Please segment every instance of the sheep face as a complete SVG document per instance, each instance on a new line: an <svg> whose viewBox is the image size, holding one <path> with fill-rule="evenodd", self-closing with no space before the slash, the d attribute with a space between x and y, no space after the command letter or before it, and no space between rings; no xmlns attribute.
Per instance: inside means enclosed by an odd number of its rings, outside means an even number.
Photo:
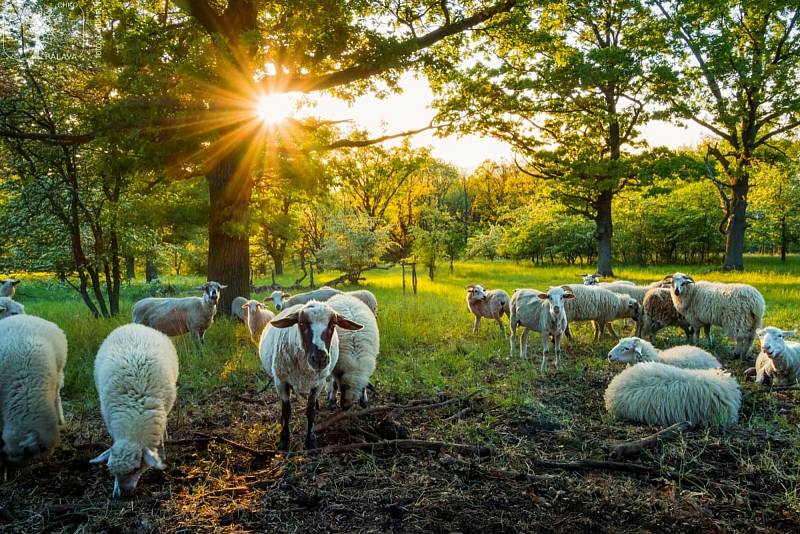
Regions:
<svg viewBox="0 0 800 534"><path fill-rule="evenodd" d="M550 287L547 293L539 293L537 298L548 301L549 307L550 315L555 318L563 312L564 308L564 300L574 299L576 297L569 288L561 286L563 287Z"/></svg>
<svg viewBox="0 0 800 534"><path fill-rule="evenodd" d="M785 368L787 363L785 360L786 350L785 337L792 337L796 335L796 331L785 331L775 327L767 327L756 331L759 338L761 347L761 352L764 353L775 362L778 367Z"/></svg>
<svg viewBox="0 0 800 534"><path fill-rule="evenodd" d="M196 288L204 293L203 297L205 301L212 305L217 305L221 292L221 290L227 288L227 286L217 283L219 282L210 281L201 286Z"/></svg>
<svg viewBox="0 0 800 534"><path fill-rule="evenodd" d="M346 330L359 330L364 327L339 315L329 306L321 302L311 301L298 310L284 317L277 318L271 321L272 326L278 328L286 328L297 324L308 364L312 370L320 371L326 368L330 362L329 349L337 326Z"/></svg>
<svg viewBox="0 0 800 534"><path fill-rule="evenodd" d="M594 285L598 285L601 277L597 274L584 274L580 275L583 281L583 285L589 286Z"/></svg>
<svg viewBox="0 0 800 534"><path fill-rule="evenodd" d="M133 442L122 439L114 442L113 446L89 462L98 463L107 462L109 470L115 479L112 496L116 498L128 495L134 491L143 473L150 467L160 470L167 468L156 449L149 449Z"/></svg>
<svg viewBox="0 0 800 534"><path fill-rule="evenodd" d="M674 273L671 278L671 284L673 293L677 296L680 296L686 293L690 285L695 283L694 279L690 276L682 273Z"/></svg>
<svg viewBox="0 0 800 534"><path fill-rule="evenodd" d="M469 302L474 302L485 301L488 296L484 287L480 285L471 285L467 287L467 294Z"/></svg>
<svg viewBox="0 0 800 534"><path fill-rule="evenodd" d="M630 311L632 319L638 322L640 317L641 308L637 300L629 296L628 300L627 305Z"/></svg>
<svg viewBox="0 0 800 534"><path fill-rule="evenodd" d="M262 310L267 308L263 304L255 300L249 300L248 302L242 305L242 309L246 310L246 316L249 317L257 313L258 310Z"/></svg>
<svg viewBox="0 0 800 534"><path fill-rule="evenodd" d="M16 288L14 287L21 281L18 279L10 278L0 279L0 296L14 297Z"/></svg>
<svg viewBox="0 0 800 534"><path fill-rule="evenodd" d="M271 293L270 297L276 310L280 311L283 307L286 299L288 299L291 295L283 292L279 290L276 290Z"/></svg>
<svg viewBox="0 0 800 534"><path fill-rule="evenodd" d="M24 314L24 306L8 297L0 297L0 320L4 319L11 316Z"/></svg>
<svg viewBox="0 0 800 534"><path fill-rule="evenodd" d="M642 344L641 339L634 337L630 338L623 338L608 354L608 361L612 363L616 362L632 364L642 361Z"/></svg>

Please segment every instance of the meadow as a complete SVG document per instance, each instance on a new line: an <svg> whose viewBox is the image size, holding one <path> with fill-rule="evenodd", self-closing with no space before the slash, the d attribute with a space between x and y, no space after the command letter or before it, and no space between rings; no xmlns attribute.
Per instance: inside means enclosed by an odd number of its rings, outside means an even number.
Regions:
<svg viewBox="0 0 800 534"><path fill-rule="evenodd" d="M381 349L371 406L456 399L438 408L370 414L335 425L318 435L321 447L370 440L392 431L415 438L482 445L493 448L490 457L425 450L370 450L332 455L267 455L277 443L279 405L244 325L218 316L200 349L186 336L174 338L180 357L179 401L170 419L166 472L148 471L130 501L110 499L112 479L105 469L87 463L110 442L99 415L92 374L94 356L106 334L129 320L131 305L148 291L140 280L123 288L123 310L118 318L95 320L74 291L51 280L24 275L16 297L30 313L54 321L66 331L70 346L63 397L68 427L54 456L40 465L6 470L0 485L0 531L127 531L146 532L280 530L403 531L458 531L535 529L539 531L746 530L786 531L799 521L800 440L796 428L800 415L795 392L758 388L742 373L752 362L733 361L731 339L717 335L712 349L743 384L744 402L739 424L728 431L692 430L663 445L619 464L607 462L607 445L649 434L656 430L611 420L604 411L602 396L609 379L621 369L605 361L612 337L592 344L589 324L577 325L575 341L566 341L563 369L543 375L539 370L541 352L537 334L532 335L528 362L511 356L496 323L483 319L478 336L472 334L472 316L466 308L464 285L475 283L512 292L516 288L578 283L581 266L541 266L509 262L456 262L452 274L443 266L433 282L420 275L417 295L402 294L399 268L370 271L363 286L378 296ZM708 266L617 267L616 277L646 284L678 270L700 278L750 283L762 291L767 303L765 323L789 329L800 326L800 256L782 264L772 257L748 257L746 273L721 273ZM162 281L188 296L200 277L163 277ZM662 347L683 343L679 329L660 331L657 344ZM293 424L293 449L298 450L305 421L297 408ZM290 272L277 281L288 285L295 277Z"/></svg>

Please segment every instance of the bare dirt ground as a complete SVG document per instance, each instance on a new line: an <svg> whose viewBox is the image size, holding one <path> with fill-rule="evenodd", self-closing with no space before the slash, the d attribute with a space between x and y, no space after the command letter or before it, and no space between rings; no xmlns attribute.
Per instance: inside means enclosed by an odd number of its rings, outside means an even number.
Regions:
<svg viewBox="0 0 800 534"><path fill-rule="evenodd" d="M777 532L800 531L795 483L798 468L796 420L785 426L742 424L723 434L695 429L655 449L624 459L622 465L608 464L607 444L646 436L656 430L610 421L605 415L602 396L608 377L587 373L580 376L539 378L532 382L541 399L547 399L547 409L503 409L490 405L478 395L437 407L395 413L383 412L344 421L318 433L320 447L404 437L492 446L491 454L395 447L315 454L274 455L279 406L272 391L250 391L244 396L220 388L193 406L182 400L171 418L166 472L147 471L132 499L110 499L112 481L107 469L87 462L105 448L108 439L96 413L74 416L58 450L48 461L32 467L0 470L0 532L228 532L257 531L426 532ZM757 408L761 418L791 413L798 391L771 392L755 391L749 386L741 419L748 422ZM294 405L293 448L300 449L305 420L303 400ZM406 404L414 401L387 397L378 393L371 405ZM204 439L205 435L220 436L236 444ZM318 422L332 416L323 409ZM579 463L585 459L599 460L596 464ZM451 397L444 395L430 402L441 402Z"/></svg>

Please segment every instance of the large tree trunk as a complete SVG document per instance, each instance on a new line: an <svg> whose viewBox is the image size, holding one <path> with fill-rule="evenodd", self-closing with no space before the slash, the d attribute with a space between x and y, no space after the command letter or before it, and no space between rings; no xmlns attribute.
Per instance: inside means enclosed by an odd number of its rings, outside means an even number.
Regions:
<svg viewBox="0 0 800 534"><path fill-rule="evenodd" d="M610 191L602 191L596 204L597 208L595 236L597 240L597 273L603 276L613 276L612 263L612 238L613 234L612 213L612 205L613 193Z"/></svg>
<svg viewBox="0 0 800 534"><path fill-rule="evenodd" d="M781 243L780 250L781 262L786 262L786 256L788 244L787 225L786 221L786 217L784 214L781 218Z"/></svg>
<svg viewBox="0 0 800 534"><path fill-rule="evenodd" d="M145 270L146 282L148 283L157 278L158 278L158 266L157 259L154 252L146 257Z"/></svg>
<svg viewBox="0 0 800 534"><path fill-rule="evenodd" d="M250 298L250 271L248 225L249 206L253 184L249 166L243 163L244 155L243 147L239 147L219 161L207 176L210 204L208 264L208 279L228 286L222 293L218 306L218 313L226 316L230 314L232 300L238 296Z"/></svg>
<svg viewBox="0 0 800 534"><path fill-rule="evenodd" d="M284 275L284 250L278 249L280 250L273 250L269 253L273 263L274 267L274 271L276 275Z"/></svg>
<svg viewBox="0 0 800 534"><path fill-rule="evenodd" d="M738 178L732 189L728 207L729 213L729 218L726 236L726 246L723 270L736 270L740 271L744 270L743 257L747 224L746 220L747 198L749 187L749 177L746 170L741 170Z"/></svg>

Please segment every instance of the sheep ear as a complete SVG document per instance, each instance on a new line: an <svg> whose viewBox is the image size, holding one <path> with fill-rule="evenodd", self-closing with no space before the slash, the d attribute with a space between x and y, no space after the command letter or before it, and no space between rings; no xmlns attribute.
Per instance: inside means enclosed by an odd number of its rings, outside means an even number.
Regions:
<svg viewBox="0 0 800 534"><path fill-rule="evenodd" d="M334 321L337 326L345 330L351 330L355 331L363 329L363 325L349 320L340 315L336 314Z"/></svg>
<svg viewBox="0 0 800 534"><path fill-rule="evenodd" d="M246 309L248 308L248 304L243 304L241 307L242 309Z"/></svg>
<svg viewBox="0 0 800 534"><path fill-rule="evenodd" d="M110 458L111 454L111 448L109 448L98 456L94 458L89 461L91 464L96 464L106 462Z"/></svg>
<svg viewBox="0 0 800 534"><path fill-rule="evenodd" d="M289 327L294 325L298 323L299 310L295 312L280 318L273 319L270 323L273 326L277 328L284 328Z"/></svg>
<svg viewBox="0 0 800 534"><path fill-rule="evenodd" d="M151 449L143 448L143 457L147 465L155 469L159 470L163 470L167 467L160 457L158 451Z"/></svg>
<svg viewBox="0 0 800 534"><path fill-rule="evenodd" d="M685 279L686 281L690 283L694 283L695 281L691 276L687 275L686 274Z"/></svg>
<svg viewBox="0 0 800 534"><path fill-rule="evenodd" d="M195 290L200 291L205 291L208 285L209 284L204 284L203 286L199 286L195 288Z"/></svg>
<svg viewBox="0 0 800 534"><path fill-rule="evenodd" d="M20 280L18 279L10 279L9 281L15 286L20 283Z"/></svg>
<svg viewBox="0 0 800 534"><path fill-rule="evenodd" d="M760 328L756 330L756 334L758 337L762 337L766 332L766 330L762 328Z"/></svg>
<svg viewBox="0 0 800 534"><path fill-rule="evenodd" d="M568 300L570 299L574 299L576 298L575 294L570 291L571 292L565 292L563 296L563 298Z"/></svg>
<svg viewBox="0 0 800 534"><path fill-rule="evenodd" d="M784 337L792 337L796 336L797 332L793 330L789 331L786 330L782 331Z"/></svg>
<svg viewBox="0 0 800 534"><path fill-rule="evenodd" d="M637 339L634 343L634 349L637 354L640 355L642 354L642 345L641 340Z"/></svg>
<svg viewBox="0 0 800 534"><path fill-rule="evenodd" d="M467 289L473 289L474 287L474 285L468 285L464 288Z"/></svg>
<svg viewBox="0 0 800 534"><path fill-rule="evenodd" d="M229 286L225 285L219 284L218 283L219 289L225 289Z"/></svg>
<svg viewBox="0 0 800 534"><path fill-rule="evenodd" d="M546 293L538 293L537 297L542 300L547 300L548 298L548 294Z"/></svg>

